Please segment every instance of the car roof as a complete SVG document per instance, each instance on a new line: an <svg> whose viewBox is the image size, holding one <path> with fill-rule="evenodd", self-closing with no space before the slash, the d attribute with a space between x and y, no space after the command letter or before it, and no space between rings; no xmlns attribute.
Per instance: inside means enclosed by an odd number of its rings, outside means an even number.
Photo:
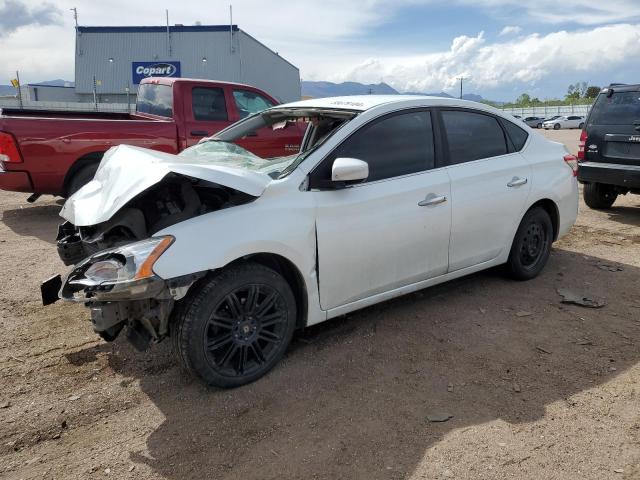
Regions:
<svg viewBox="0 0 640 480"><path fill-rule="evenodd" d="M357 96L346 96L308 99L281 105L274 108L295 108L342 109L362 112L379 106L393 103L400 107L404 105L411 106L415 106L417 100L425 106L451 106L464 107L484 110L494 112L499 110L481 103L451 98L430 96L410 95L359 95Z"/></svg>

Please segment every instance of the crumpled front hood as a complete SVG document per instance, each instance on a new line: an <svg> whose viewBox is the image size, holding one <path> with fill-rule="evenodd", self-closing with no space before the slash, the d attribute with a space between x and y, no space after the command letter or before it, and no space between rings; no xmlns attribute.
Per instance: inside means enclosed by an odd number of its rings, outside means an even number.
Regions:
<svg viewBox="0 0 640 480"><path fill-rule="evenodd" d="M265 173L219 165L198 158L180 156L127 145L119 145L106 152L93 180L67 199L60 213L62 217L77 226L87 226L94 225L107 221L134 197L158 183L168 174L175 173L211 182L231 188L255 197L260 197L272 179Z"/></svg>

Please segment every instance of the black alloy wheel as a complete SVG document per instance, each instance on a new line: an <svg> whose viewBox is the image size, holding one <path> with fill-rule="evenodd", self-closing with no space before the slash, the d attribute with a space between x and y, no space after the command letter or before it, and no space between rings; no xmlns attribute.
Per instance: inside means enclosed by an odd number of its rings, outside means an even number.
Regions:
<svg viewBox="0 0 640 480"><path fill-rule="evenodd" d="M528 211L523 218L516 233L511 249L507 265L509 272L513 278L521 280L528 280L537 276L543 269L549 257L554 234L553 227L549 214L542 207L535 207Z"/></svg>
<svg viewBox="0 0 640 480"><path fill-rule="evenodd" d="M278 353L277 347L285 337L287 328L287 312L286 303L282 295L271 286L263 284L249 284L238 288L227 294L216 306L208 321L203 345L211 368L229 376L249 375L257 371Z"/></svg>
<svg viewBox="0 0 640 480"><path fill-rule="evenodd" d="M209 384L224 388L235 387L254 381L268 372L282 357L291 340L296 324L296 302L290 286L280 274L262 265L250 262L229 267L196 288L193 294L182 301L178 307L172 333L179 360L188 371L200 377Z"/></svg>

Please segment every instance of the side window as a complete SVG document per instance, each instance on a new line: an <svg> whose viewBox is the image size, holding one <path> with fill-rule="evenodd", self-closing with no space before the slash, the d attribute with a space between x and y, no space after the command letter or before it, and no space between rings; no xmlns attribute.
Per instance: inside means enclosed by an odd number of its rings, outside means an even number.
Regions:
<svg viewBox="0 0 640 480"><path fill-rule="evenodd" d="M197 87L192 89L192 107L194 119L200 121L227 121L228 117L223 88Z"/></svg>
<svg viewBox="0 0 640 480"><path fill-rule="evenodd" d="M356 158L367 162L369 166L369 173L368 182L395 177L427 170L433 168L435 163L434 142L431 117L430 112L420 111L415 111L408 113L396 114L374 122L361 128L343 142L319 167L317 173L322 180L329 180L331 176L331 167L335 158L342 157Z"/></svg>
<svg viewBox="0 0 640 480"><path fill-rule="evenodd" d="M502 124L504 127L516 151L520 151L524 146L528 138L528 133L523 129L511 122L507 120L501 120Z"/></svg>
<svg viewBox="0 0 640 480"><path fill-rule="evenodd" d="M235 103L241 118L245 118L251 114L257 113L275 105L268 99L257 93L245 90L234 90L233 95Z"/></svg>
<svg viewBox="0 0 640 480"><path fill-rule="evenodd" d="M448 142L451 164L457 164L506 154L508 150L504 133L496 118L484 114L465 111L444 110L442 116Z"/></svg>

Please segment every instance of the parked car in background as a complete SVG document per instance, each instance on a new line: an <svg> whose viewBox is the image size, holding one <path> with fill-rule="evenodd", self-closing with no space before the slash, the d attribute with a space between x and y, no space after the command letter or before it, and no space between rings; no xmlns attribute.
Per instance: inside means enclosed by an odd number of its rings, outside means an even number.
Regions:
<svg viewBox="0 0 640 480"><path fill-rule="evenodd" d="M247 85L224 82L163 77L143 79L139 87L135 114L5 109L0 110L0 189L41 194L69 196L92 178L104 153L114 145L129 144L169 153L176 153L219 131L242 118L279 103L265 92ZM237 143L252 152L265 157L275 157L297 153L306 126L292 123L279 130L263 129L246 138L238 139Z"/></svg>
<svg viewBox="0 0 640 480"><path fill-rule="evenodd" d="M605 209L611 207L619 195L629 193L640 194L640 85L613 85L602 90L598 96L585 123L585 127L581 134L579 146L579 181L584 184L583 193L585 203L590 207L596 209Z"/></svg>
<svg viewBox="0 0 640 480"><path fill-rule="evenodd" d="M542 117L535 116L531 116L529 117L525 117L525 118L521 120L530 127L535 128L542 128L542 124L545 119Z"/></svg>
<svg viewBox="0 0 640 480"><path fill-rule="evenodd" d="M556 129L554 130L562 129L583 128L584 124L585 116L560 116L552 120L544 121L542 125L543 129Z"/></svg>
<svg viewBox="0 0 640 480"><path fill-rule="evenodd" d="M514 279L526 280L536 277L548 261L552 243L570 229L576 218L578 205L577 162L562 144L549 141L509 115L489 106L463 100L393 95L315 99L278 106L248 117L177 156L136 147L120 146L108 151L93 181L67 200L60 214L68 221L60 227L58 249L65 264L76 264L63 281L58 277L43 283L43 303L49 303L61 297L90 306L93 329L104 338L112 341L125 326L129 337L139 349L172 335L181 364L211 384L227 388L251 382L268 372L283 355L295 330L407 293L501 264ZM301 120L309 124L300 153L270 162L235 145L259 129L277 130Z"/></svg>

